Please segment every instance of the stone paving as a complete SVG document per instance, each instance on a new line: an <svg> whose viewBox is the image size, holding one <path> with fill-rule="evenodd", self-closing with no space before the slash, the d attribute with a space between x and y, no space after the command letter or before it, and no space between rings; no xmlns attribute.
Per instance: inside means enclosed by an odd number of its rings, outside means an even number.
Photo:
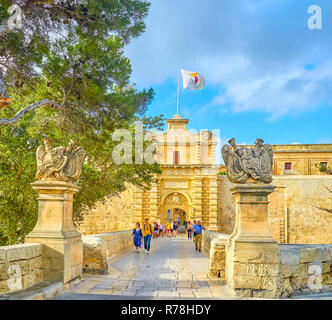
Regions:
<svg viewBox="0 0 332 320"><path fill-rule="evenodd" d="M115 297L143 299L150 298L150 299L177 298L190 299L197 298L202 299L225 298L232 298L231 292L227 288L222 281L216 280L209 280L208 275L208 267L209 261L207 256L202 252L196 252L192 240L189 240L180 234L177 238L160 238L151 240L151 249L149 255L145 254L143 248L138 255L132 247L127 251L109 260L110 267L109 274L101 275L84 274L84 278L82 282L59 297L59 299L64 299L68 298L73 299L77 298L88 299L94 299L98 298L97 294L101 299Z"/></svg>

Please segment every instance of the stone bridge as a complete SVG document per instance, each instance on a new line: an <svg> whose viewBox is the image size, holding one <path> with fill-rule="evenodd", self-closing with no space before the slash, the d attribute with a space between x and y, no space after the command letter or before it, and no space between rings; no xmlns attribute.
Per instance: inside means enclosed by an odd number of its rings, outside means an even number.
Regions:
<svg viewBox="0 0 332 320"><path fill-rule="evenodd" d="M61 282L43 281L43 244L25 244L0 248L1 292L0 299L77 299L81 300L136 299L231 299L265 298L266 291L260 287L256 290L249 290L254 284L248 280L254 275L254 279L266 279L274 271L259 264L254 267L248 267L243 275L239 269L236 273L247 281L237 293L226 283L226 249L229 236L206 230L203 235L203 252L196 252L192 240L180 233L177 238L162 238L152 239L150 255L145 254L143 249L137 254L132 244L131 231L124 231L83 237L83 271L82 278L65 285ZM279 245L279 263L277 268L284 291L279 297L276 292L275 298L287 297L298 298L332 299L331 286L332 245L293 245Z"/></svg>
<svg viewBox="0 0 332 320"><path fill-rule="evenodd" d="M143 248L140 253L136 253L132 244L130 232L121 232L110 235L84 237L84 246L85 250L84 269L95 272L84 274L82 282L61 295L58 299L112 299L116 298L127 299L190 298L216 298L230 296L231 292L225 288L224 281L219 279L213 280L209 279L209 260L207 252L195 252L193 241L180 234L177 238L169 238L165 237L152 239L150 255L145 254ZM126 236L128 236L128 247L125 251L105 260L99 249L104 246L96 238L108 238L106 245L111 253L121 242L123 247L126 242ZM96 274L98 266L104 274ZM106 274L105 261L108 270Z"/></svg>
<svg viewBox="0 0 332 320"><path fill-rule="evenodd" d="M177 238L161 238L152 240L152 250L150 255L135 252L132 242L132 230L82 237L74 225L72 219L73 196L79 189L73 182L49 180L33 183L32 187L39 193L38 202L38 218L35 228L25 238L25 244L4 247L0 247L0 299L117 299L121 298L134 299L148 298L159 299L172 298L177 299L200 298L204 299L241 298L284 298L316 294L328 294L327 298L331 298L332 286L332 245L280 244L272 236L268 221L268 195L274 192L275 186L268 184L257 184L235 185L231 188L236 209L235 213L236 219L233 234L227 235L208 230L203 231L203 252L194 251L193 241L180 234Z"/></svg>

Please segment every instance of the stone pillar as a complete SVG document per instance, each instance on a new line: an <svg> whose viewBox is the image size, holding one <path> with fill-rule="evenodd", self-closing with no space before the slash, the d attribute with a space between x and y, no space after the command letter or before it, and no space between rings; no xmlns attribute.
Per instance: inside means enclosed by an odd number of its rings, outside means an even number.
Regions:
<svg viewBox="0 0 332 320"><path fill-rule="evenodd" d="M278 254L278 243L273 238L269 229L268 218L268 195L273 192L275 187L269 184L263 185L258 184L254 185L236 185L232 190L233 195L236 203L236 217L235 228L229 239L226 256L226 274L227 284L235 291L237 295L249 297L258 297L275 298L280 297L280 284Z"/></svg>
<svg viewBox="0 0 332 320"><path fill-rule="evenodd" d="M193 220L201 220L202 222L202 178L195 178L193 181L194 196L193 203L194 212L193 216Z"/></svg>
<svg viewBox="0 0 332 320"><path fill-rule="evenodd" d="M44 182L36 182L31 184L33 189L37 191L39 195L38 200L39 209L38 210L38 218L36 226L30 234L26 236L25 243L39 243L43 244L42 261L43 275L44 281L62 281L66 284L73 280L81 278L82 274L83 252L83 244L81 239L81 235L75 227L72 218L73 196L79 190L76 184L58 181L48 181Z"/></svg>
<svg viewBox="0 0 332 320"><path fill-rule="evenodd" d="M218 206L217 199L217 192L218 186L217 179L211 179L210 182L210 198L209 211L210 209L209 216L209 230L214 231L218 231L217 220L217 204Z"/></svg>

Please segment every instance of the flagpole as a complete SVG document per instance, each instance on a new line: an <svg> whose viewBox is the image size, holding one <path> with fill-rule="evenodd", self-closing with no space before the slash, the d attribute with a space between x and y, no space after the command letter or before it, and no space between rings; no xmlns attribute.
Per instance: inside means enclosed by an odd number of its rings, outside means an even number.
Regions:
<svg viewBox="0 0 332 320"><path fill-rule="evenodd" d="M178 74L178 85L177 100L177 115L179 115L179 101L180 85L180 69L179 67Z"/></svg>

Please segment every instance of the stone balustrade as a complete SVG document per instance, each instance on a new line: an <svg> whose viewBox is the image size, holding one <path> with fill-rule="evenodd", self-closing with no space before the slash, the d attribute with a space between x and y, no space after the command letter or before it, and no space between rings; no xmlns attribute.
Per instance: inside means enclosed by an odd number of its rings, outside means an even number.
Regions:
<svg viewBox="0 0 332 320"><path fill-rule="evenodd" d="M42 244L17 244L19 245L4 246L0 248L0 294L4 294L19 291L29 288L42 281L43 276L42 265Z"/></svg>
<svg viewBox="0 0 332 320"><path fill-rule="evenodd" d="M91 272L106 273L108 270L108 266L107 259L108 259L120 253L133 246L132 230L128 230L130 231L125 231L108 233L85 236L82 237L83 243L83 272Z"/></svg>

